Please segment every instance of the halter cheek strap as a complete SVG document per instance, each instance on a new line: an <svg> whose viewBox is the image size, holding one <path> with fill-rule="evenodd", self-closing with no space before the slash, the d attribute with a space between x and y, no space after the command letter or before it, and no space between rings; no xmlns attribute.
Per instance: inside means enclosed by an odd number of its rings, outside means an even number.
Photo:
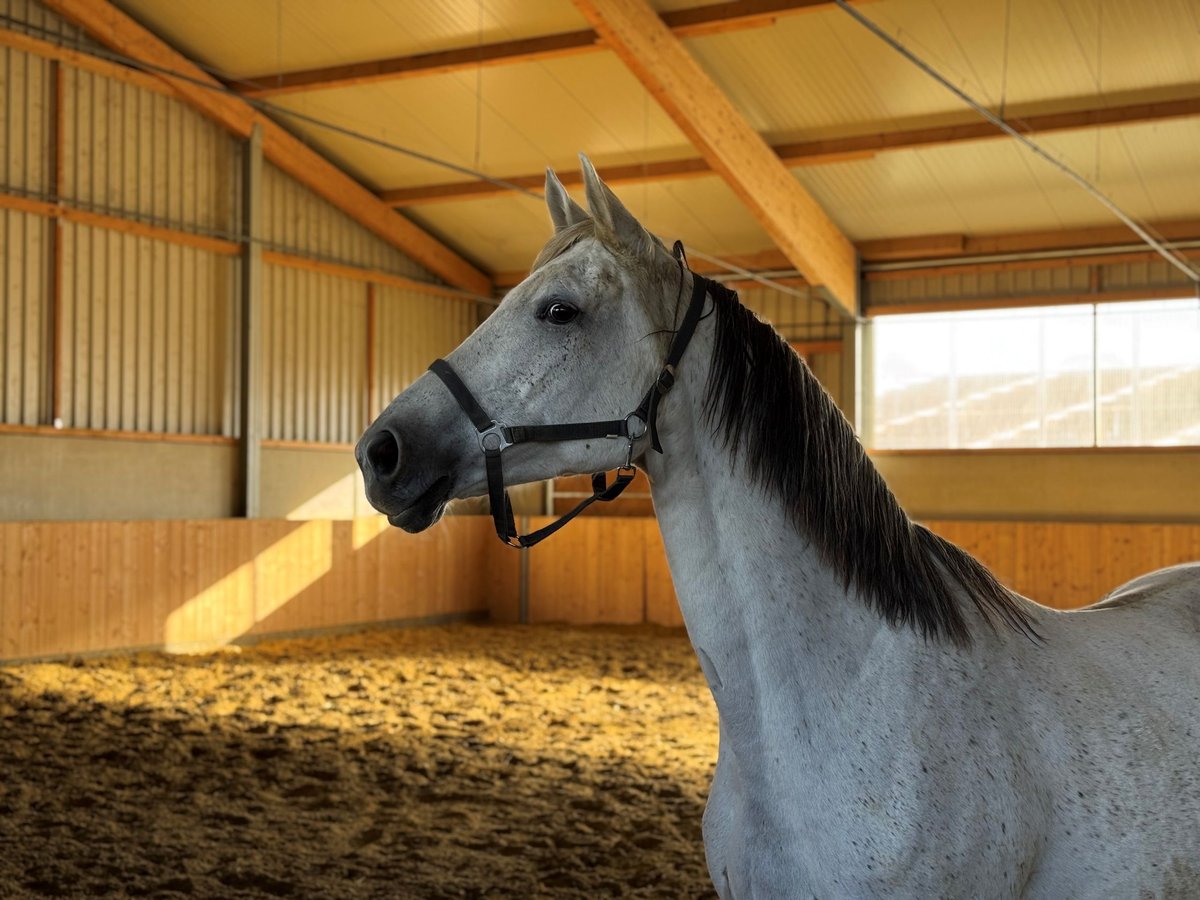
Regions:
<svg viewBox="0 0 1200 900"><path fill-rule="evenodd" d="M637 475L632 462L634 443L648 432L653 450L663 453L656 423L660 400L674 387L676 369L697 328L710 281L695 274L691 301L672 343L664 366L636 409L622 419L566 424L510 426L490 418L451 366L443 359L436 359L429 368L444 384L477 430L480 448L484 455L490 505L497 535L509 546L527 549L548 537L596 501L607 502L616 499ZM504 481L502 455L508 447L524 442L551 442L596 439L626 439L628 446L625 464L617 468L614 480L610 485L604 472L592 474L593 493L553 523L527 535L519 535Z"/></svg>

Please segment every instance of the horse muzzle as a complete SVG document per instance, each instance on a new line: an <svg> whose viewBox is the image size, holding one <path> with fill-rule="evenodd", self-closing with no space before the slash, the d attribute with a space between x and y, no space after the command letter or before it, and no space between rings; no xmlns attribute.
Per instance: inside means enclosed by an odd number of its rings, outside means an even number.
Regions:
<svg viewBox="0 0 1200 900"><path fill-rule="evenodd" d="M355 457L363 474L366 497L375 509L387 516L389 523L411 533L422 532L440 519L452 494L455 481L454 471L419 463L416 455L407 452L406 444L397 428L378 419L363 435L355 448Z"/></svg>

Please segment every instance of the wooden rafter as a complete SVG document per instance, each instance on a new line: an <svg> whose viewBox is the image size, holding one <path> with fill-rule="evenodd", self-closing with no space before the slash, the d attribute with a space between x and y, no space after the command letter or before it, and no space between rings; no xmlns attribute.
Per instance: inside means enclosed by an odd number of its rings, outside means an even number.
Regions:
<svg viewBox="0 0 1200 900"><path fill-rule="evenodd" d="M1138 244L1138 238L1123 225L1104 226L1063 230L1008 233L985 235L943 234L861 241L855 244L863 263L915 260L935 260L1017 253L1125 246ZM791 264L777 247L753 253L728 255L725 260L741 268L758 273L785 272L791 270ZM1152 232L1167 241L1200 240L1200 218L1152 223ZM1068 267L1075 264L1097 264L1098 257L1071 257L1036 261L1038 267ZM498 288L510 288L525 279L527 272L497 272L494 282ZM1158 259L1158 255L1150 251L1124 250L1098 259ZM698 258L690 261L691 268L702 274L713 275L728 274L726 269ZM791 284L790 277L784 276L772 279ZM960 271L945 266L941 271Z"/></svg>
<svg viewBox="0 0 1200 900"><path fill-rule="evenodd" d="M855 248L822 209L644 0L576 0L576 5L630 71L635 75L725 182L733 190L796 269L812 284L822 286L841 308L852 315L858 314L858 269Z"/></svg>
<svg viewBox="0 0 1200 900"><path fill-rule="evenodd" d="M229 86L248 97L263 98L294 93L454 72L474 68L539 60L603 50L603 41L593 29L574 31L392 58L379 59L344 65L264 75L231 82ZM662 13L661 19L678 37L689 37L766 26L784 16L832 7L830 0L738 0Z"/></svg>
<svg viewBox="0 0 1200 900"><path fill-rule="evenodd" d="M183 100L238 136L248 137L256 123L263 127L263 154L279 168L447 282L482 295L490 293L491 278L409 220L400 215L349 175L269 118L260 113L123 12L105 0L46 0L46 6L84 29L107 46L128 57L187 77L181 79L155 73Z"/></svg>
<svg viewBox="0 0 1200 900"><path fill-rule="evenodd" d="M873 157L876 153L993 139L1008 139L1007 135L986 121L974 119L962 124L840 137L815 141L777 144L771 148L789 168ZM1086 105L1053 113L1012 118L1010 124L1019 131L1030 135L1200 116L1200 89L1198 85L1194 96L1105 107ZM459 200L473 200L505 193L508 188L488 181L479 180L431 184L381 191L380 198L394 206L411 206ZM683 158L650 163L605 167L598 171L609 184L625 184L695 177L712 174L711 168L704 158ZM544 174L524 175L500 176L497 180L532 189L539 188ZM576 173L559 173L567 186L575 186L582 180Z"/></svg>

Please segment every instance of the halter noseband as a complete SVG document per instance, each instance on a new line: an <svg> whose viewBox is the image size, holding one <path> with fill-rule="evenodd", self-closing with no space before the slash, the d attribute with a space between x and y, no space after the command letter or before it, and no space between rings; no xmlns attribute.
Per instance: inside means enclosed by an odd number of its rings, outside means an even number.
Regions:
<svg viewBox="0 0 1200 900"><path fill-rule="evenodd" d="M555 532L594 502L615 500L635 477L636 469L632 462L634 443L648 432L653 450L663 453L656 425L659 402L674 386L676 368L694 334L711 281L693 273L694 284L690 303L669 350L664 366L636 409L622 419L569 424L510 426L489 417L457 374L444 359L436 359L428 369L439 377L477 429L480 447L484 455L490 505L497 534L506 545L521 549L532 547ZM509 447L523 442L556 442L599 438L625 438L628 443L625 464L617 468L614 483L608 484L605 472L592 474L593 493L556 521L528 535L518 535L503 475L502 452Z"/></svg>

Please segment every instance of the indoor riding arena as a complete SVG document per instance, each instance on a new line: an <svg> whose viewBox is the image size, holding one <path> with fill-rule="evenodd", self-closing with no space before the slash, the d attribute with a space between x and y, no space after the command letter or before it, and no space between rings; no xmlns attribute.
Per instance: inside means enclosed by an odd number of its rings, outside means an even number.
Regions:
<svg viewBox="0 0 1200 900"><path fill-rule="evenodd" d="M708 402L693 432L733 454L694 490L670 492L684 453L686 402L720 352L718 298L778 331L795 377L824 387L864 478L876 471L911 520L975 556L1005 587L1054 611L1091 605L1137 575L1200 559L1200 11L1194 0L544 0L354 0L0 0L0 898L677 898L802 896L776 887L745 890L702 824L721 744L751 720L718 705L745 685L699 646L730 632L711 625L810 584L767 551L790 539L796 559L843 560L839 591L872 553L868 526L846 526L824 545L806 529L815 508L843 523L875 521L853 494L808 471L792 520L782 516L769 475L743 476L758 450ZM560 275L586 252L605 253L633 229L668 275L670 323L648 335L570 343L541 371L542 341L601 327L641 286L594 307ZM526 550L489 494L508 487L515 533L532 534L595 496L582 444L630 484ZM745 421L808 448L791 393L767 376ZM880 602L883 633L934 653L939 625ZM1195 857L1141 895L1085 888L1057 896L1200 897ZM410 504L399 476L452 458L441 477ZM861 892L844 887L803 896L981 896L972 890ZM590 393L563 416L563 400L583 368ZM794 660L742 638L740 659ZM444 356L471 400L426 368ZM763 358L746 350L733 377L752 382ZM398 417L430 423L427 454ZM1047 639L1039 667L1074 666ZM585 437L565 433L582 418L614 420ZM703 540L747 542L739 552L704 553ZM850 839L823 858L860 858ZM511 426L564 426L532 439ZM1035 621L1073 621L1030 605ZM775 635L803 629L764 619Z"/></svg>

